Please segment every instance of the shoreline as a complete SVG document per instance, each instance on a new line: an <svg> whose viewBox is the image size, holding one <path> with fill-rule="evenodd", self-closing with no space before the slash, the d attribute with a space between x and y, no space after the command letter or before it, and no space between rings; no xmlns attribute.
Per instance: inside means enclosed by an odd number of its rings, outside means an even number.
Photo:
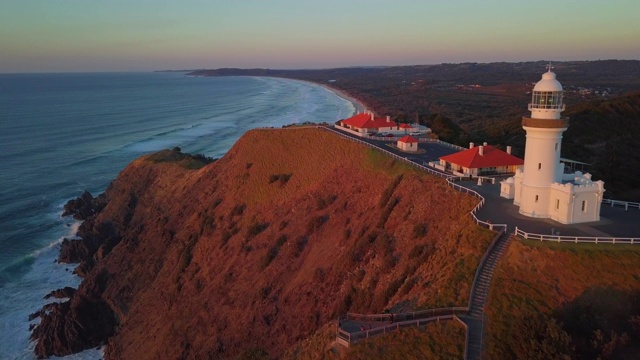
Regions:
<svg viewBox="0 0 640 360"><path fill-rule="evenodd" d="M333 93L337 96L351 103L354 107L355 111L352 116L362 112L366 111L368 108L364 102L348 93L347 91L335 88L330 85L306 80L291 78L284 77L266 76L256 76L258 77L262 77L282 79L297 81L321 87Z"/></svg>
<svg viewBox="0 0 640 360"><path fill-rule="evenodd" d="M350 94L345 90L339 89L330 85L307 80L285 77L275 76L253 75L235 75L237 76L258 77L267 78L282 79L301 82L321 87L333 93L337 96L349 102L354 106L355 110L352 116L365 111L370 110L366 103L354 96ZM199 77L197 76L210 77L217 77L214 75L186 75L188 76L192 76Z"/></svg>
<svg viewBox="0 0 640 360"><path fill-rule="evenodd" d="M269 78L282 79L301 82L321 87L333 93L337 96L351 103L354 107L355 111L352 116L365 111L368 110L368 106L361 100L350 94L344 90L338 89L327 84L324 84L307 80L298 79L285 77L269 76L255 76L251 75L251 77L258 77Z"/></svg>
<svg viewBox="0 0 640 360"><path fill-rule="evenodd" d="M365 103L350 94L344 90L338 89L329 85L323 84L307 81L309 83L317 85L322 87L334 93L339 97L352 103L355 109L355 113L352 115L366 111L367 107Z"/></svg>
<svg viewBox="0 0 640 360"><path fill-rule="evenodd" d="M352 116L362 112L366 111L368 107L367 107L365 103L359 99L353 96L344 90L338 89L329 85L306 80L297 79L281 77L273 77L275 78L292 80L306 83L314 85L319 86L333 93L337 96L351 103L354 107L355 111Z"/></svg>

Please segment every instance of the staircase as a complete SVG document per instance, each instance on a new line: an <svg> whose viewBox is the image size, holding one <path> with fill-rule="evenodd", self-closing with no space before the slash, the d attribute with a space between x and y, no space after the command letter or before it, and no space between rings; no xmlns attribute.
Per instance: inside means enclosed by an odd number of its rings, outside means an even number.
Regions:
<svg viewBox="0 0 640 360"><path fill-rule="evenodd" d="M497 263L507 246L511 235L505 231L500 236L492 247L488 250L488 254L481 264L472 288L471 295L470 308L468 314L459 318L467 324L468 330L468 334L465 355L465 360L477 360L481 359L483 339L483 334L484 308L493 272Z"/></svg>

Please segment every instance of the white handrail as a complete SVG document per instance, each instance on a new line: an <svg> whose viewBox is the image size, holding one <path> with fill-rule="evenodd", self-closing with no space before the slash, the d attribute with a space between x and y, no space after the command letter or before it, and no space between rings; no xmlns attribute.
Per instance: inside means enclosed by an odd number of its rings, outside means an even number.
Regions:
<svg viewBox="0 0 640 360"><path fill-rule="evenodd" d="M624 201L619 200L607 199L603 199L602 202L604 204L610 204L612 208L613 207L617 205L625 207L625 210L627 210L631 207L632 208L636 208L640 209L640 203Z"/></svg>
<svg viewBox="0 0 640 360"><path fill-rule="evenodd" d="M515 227L514 235L521 236L526 239L530 239L543 241L578 243L592 243L599 244L597 243L612 244L640 244L640 238L622 237L599 237L577 236L544 235L543 234L529 233Z"/></svg>

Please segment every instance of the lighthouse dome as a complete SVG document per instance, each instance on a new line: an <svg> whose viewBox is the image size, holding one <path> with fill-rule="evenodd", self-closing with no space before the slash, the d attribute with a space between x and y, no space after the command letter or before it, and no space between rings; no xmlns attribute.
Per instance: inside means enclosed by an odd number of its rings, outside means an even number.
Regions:
<svg viewBox="0 0 640 360"><path fill-rule="evenodd" d="M536 84L533 90L534 92L541 91L552 91L554 92L559 91L563 91L562 85L556 79L556 73L549 71L542 75L542 79Z"/></svg>

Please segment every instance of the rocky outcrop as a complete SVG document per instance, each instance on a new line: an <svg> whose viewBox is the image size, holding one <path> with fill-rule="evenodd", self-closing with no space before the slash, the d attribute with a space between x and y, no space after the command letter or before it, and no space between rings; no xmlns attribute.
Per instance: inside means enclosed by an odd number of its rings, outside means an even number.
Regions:
<svg viewBox="0 0 640 360"><path fill-rule="evenodd" d="M76 199L69 200L64 206L62 217L72 215L74 219L81 220L85 220L101 211L106 205L106 200L104 194L102 194L95 198L86 190L81 196Z"/></svg>
<svg viewBox="0 0 640 360"><path fill-rule="evenodd" d="M58 262L65 263L80 263L73 272L83 277L91 270L96 263L107 255L122 239L121 235L112 222L106 221L97 223L90 218L83 223L80 227L77 235L82 239L64 239L61 246ZM132 209L123 208L124 213Z"/></svg>
<svg viewBox="0 0 640 360"><path fill-rule="evenodd" d="M49 294L45 295L44 299L48 299L52 297L57 299L70 298L76 293L76 289L75 289L71 287L63 287L65 288L58 289L50 292Z"/></svg>
<svg viewBox="0 0 640 360"><path fill-rule="evenodd" d="M107 338L114 333L117 323L115 317L108 304L102 299L100 290L104 288L107 276L103 273L81 288L80 292L72 295L70 300L65 302L47 304L38 314L41 319L40 323L33 329L31 337L36 343L34 352L38 358L46 358L52 355L63 356L78 352L85 349L104 344Z"/></svg>

